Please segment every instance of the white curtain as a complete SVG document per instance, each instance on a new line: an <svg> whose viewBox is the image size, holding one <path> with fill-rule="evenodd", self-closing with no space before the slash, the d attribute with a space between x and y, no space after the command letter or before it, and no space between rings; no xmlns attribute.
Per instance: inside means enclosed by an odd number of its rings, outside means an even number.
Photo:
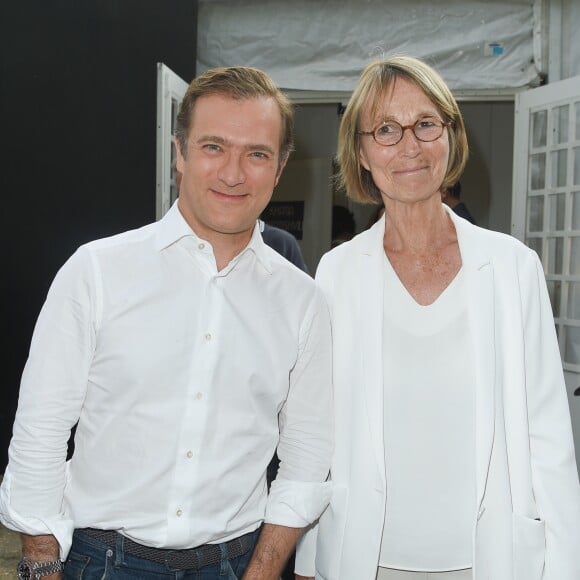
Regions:
<svg viewBox="0 0 580 580"><path fill-rule="evenodd" d="M534 56L534 2L529 0L285 0L200 0L198 15L197 73L215 66L230 65L255 66L268 72L280 86L286 89L322 91L351 91L363 67L374 57L396 53L418 56L436 68L453 90L506 89L538 85L540 77Z"/></svg>

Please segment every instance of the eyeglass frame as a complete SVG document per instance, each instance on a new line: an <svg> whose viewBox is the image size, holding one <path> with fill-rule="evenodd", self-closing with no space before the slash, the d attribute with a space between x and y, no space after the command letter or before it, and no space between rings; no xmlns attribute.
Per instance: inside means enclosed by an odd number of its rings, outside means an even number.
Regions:
<svg viewBox="0 0 580 580"><path fill-rule="evenodd" d="M447 122L437 119L441 124L441 132L438 136L431 140L426 140L419 138L415 132L415 127L426 118L431 118L429 117L425 117L418 120L414 123L409 125L402 125L398 122L393 120L391 121L383 121L372 130L370 131L357 131L357 135L365 135L372 136L374 140L379 146L388 147L396 145L401 142L407 129L411 129L414 136L418 141L426 143L434 142L442 136L444 129L452 125L453 121L447 121ZM382 143L377 140L376 135L377 129L387 124L397 124L401 129L401 133L400 138L396 142L389 144Z"/></svg>

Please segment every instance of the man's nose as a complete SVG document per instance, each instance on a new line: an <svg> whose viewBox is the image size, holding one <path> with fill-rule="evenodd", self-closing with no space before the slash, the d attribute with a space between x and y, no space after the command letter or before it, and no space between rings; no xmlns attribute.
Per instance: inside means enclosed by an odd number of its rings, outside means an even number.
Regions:
<svg viewBox="0 0 580 580"><path fill-rule="evenodd" d="M243 162L242 155L230 151L224 158L224 161L218 173L218 177L230 188L245 182L245 172L243 166Z"/></svg>

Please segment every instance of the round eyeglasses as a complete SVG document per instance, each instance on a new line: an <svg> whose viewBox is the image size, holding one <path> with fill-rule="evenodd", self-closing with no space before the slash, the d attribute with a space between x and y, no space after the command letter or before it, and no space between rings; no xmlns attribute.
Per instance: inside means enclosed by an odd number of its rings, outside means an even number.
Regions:
<svg viewBox="0 0 580 580"><path fill-rule="evenodd" d="M431 142L437 140L443 133L444 128L452 124L449 122L444 122L437 118L426 117L419 120L413 124L404 126L395 121L386 121L382 123L372 131L358 131L358 135L371 135L378 144L384 146L392 146L397 144L402 140L405 130L410 129L418 140L424 142Z"/></svg>

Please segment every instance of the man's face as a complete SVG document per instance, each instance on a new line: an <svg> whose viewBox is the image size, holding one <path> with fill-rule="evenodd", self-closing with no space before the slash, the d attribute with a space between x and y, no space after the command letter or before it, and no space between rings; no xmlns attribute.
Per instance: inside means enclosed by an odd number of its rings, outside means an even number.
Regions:
<svg viewBox="0 0 580 580"><path fill-rule="evenodd" d="M235 245L250 239L256 220L269 201L286 161L280 159L280 150L282 123L280 111L272 98L260 98L236 100L224 95L205 95L196 101L192 115L186 151L181 151L177 143L177 169L182 175L179 198L179 206L181 213L197 235L213 244L231 242Z"/></svg>

